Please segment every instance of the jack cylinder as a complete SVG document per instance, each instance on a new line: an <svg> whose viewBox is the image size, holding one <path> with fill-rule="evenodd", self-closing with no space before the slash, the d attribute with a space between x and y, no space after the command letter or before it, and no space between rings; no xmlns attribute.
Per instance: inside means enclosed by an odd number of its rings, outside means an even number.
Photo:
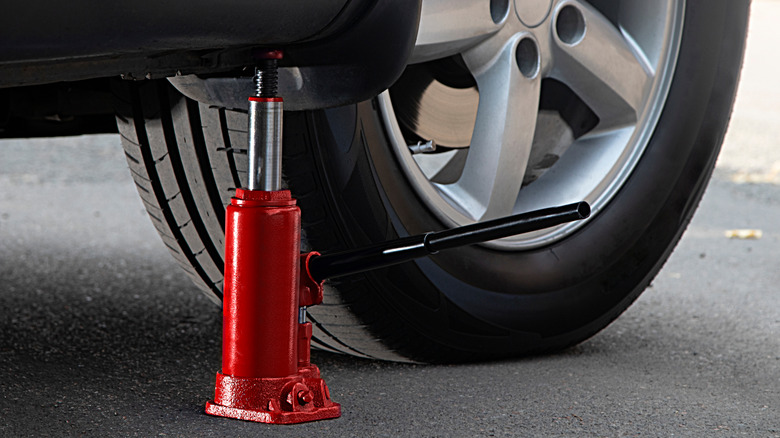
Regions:
<svg viewBox="0 0 780 438"><path fill-rule="evenodd" d="M249 177L248 186L249 190L274 191L281 190L281 180L282 168L281 164L283 103L282 98L276 97L249 97L249 104Z"/></svg>
<svg viewBox="0 0 780 438"><path fill-rule="evenodd" d="M300 261L300 210L287 192L261 192L238 189L235 197L227 208L226 225L226 266L224 287L223 374L242 377L284 377L296 374L298 366L298 293Z"/></svg>

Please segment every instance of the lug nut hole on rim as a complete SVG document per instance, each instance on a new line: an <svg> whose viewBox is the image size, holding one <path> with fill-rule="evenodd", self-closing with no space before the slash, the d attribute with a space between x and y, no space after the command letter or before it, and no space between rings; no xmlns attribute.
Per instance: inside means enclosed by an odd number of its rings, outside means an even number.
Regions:
<svg viewBox="0 0 780 438"><path fill-rule="evenodd" d="M503 21L507 15L509 10L509 0L490 0L490 9L491 17L494 23L497 24Z"/></svg>
<svg viewBox="0 0 780 438"><path fill-rule="evenodd" d="M533 78L538 74L540 61L538 48L536 42L530 38L523 38L518 44L516 50L516 63L521 73L527 78Z"/></svg>
<svg viewBox="0 0 780 438"><path fill-rule="evenodd" d="M566 44L574 45L580 42L584 37L586 30L585 20L580 10L572 5L567 5L560 10L557 16L555 26L556 32L560 40Z"/></svg>

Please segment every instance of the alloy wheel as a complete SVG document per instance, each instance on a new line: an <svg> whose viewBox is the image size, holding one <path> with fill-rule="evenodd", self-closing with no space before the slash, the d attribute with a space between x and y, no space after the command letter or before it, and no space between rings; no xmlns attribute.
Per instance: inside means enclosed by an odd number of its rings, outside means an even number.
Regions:
<svg viewBox="0 0 780 438"><path fill-rule="evenodd" d="M446 226L455 226L526 211L585 200L591 204L594 217L610 201L630 175L654 131L668 93L680 45L684 6L682 1L669 0L649 2L619 1L426 0L412 64L397 84L377 98L388 134L402 172L425 204ZM519 250L537 247L559 240L584 225L584 221L484 244L500 250ZM436 142L437 150L425 153L411 146L430 141Z"/></svg>

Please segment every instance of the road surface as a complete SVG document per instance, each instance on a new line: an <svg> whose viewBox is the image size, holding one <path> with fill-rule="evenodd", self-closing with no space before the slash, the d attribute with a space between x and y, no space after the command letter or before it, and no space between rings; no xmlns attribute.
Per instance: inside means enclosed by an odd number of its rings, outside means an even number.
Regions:
<svg viewBox="0 0 780 438"><path fill-rule="evenodd" d="M220 367L220 311L194 288L161 244L136 194L116 136L0 141L0 426L1 436L388 436L729 436L780 437L780 192L780 63L776 55L780 2L757 1L754 8L747 59L732 124L711 185L681 244L648 290L621 318L591 340L558 354L493 363L447 366L426 366L373 362L315 352L314 356L344 412L340 419L289 427L270 426L205 416L204 402L213 395L214 374ZM726 239L724 232L731 229L761 229L761 239Z"/></svg>

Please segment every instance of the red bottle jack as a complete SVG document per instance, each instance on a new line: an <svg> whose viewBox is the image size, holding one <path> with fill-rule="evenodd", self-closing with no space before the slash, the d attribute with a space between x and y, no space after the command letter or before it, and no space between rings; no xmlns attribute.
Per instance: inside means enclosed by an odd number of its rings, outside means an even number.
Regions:
<svg viewBox="0 0 780 438"><path fill-rule="evenodd" d="M249 189L238 189L226 211L226 230L222 372L217 374L214 400L207 403L206 414L267 423L288 424L340 417L340 405L331 401L329 391L316 366L310 363L311 324L305 321L305 307L322 303L322 285L311 278L305 267L305 259L313 254L303 256L304 268L302 273L300 247L301 213L289 191L281 190L281 133L282 99L275 96L275 63L278 52L271 52L265 68L258 73L259 82L271 83L273 88L258 86L258 97L250 97L250 168Z"/></svg>

